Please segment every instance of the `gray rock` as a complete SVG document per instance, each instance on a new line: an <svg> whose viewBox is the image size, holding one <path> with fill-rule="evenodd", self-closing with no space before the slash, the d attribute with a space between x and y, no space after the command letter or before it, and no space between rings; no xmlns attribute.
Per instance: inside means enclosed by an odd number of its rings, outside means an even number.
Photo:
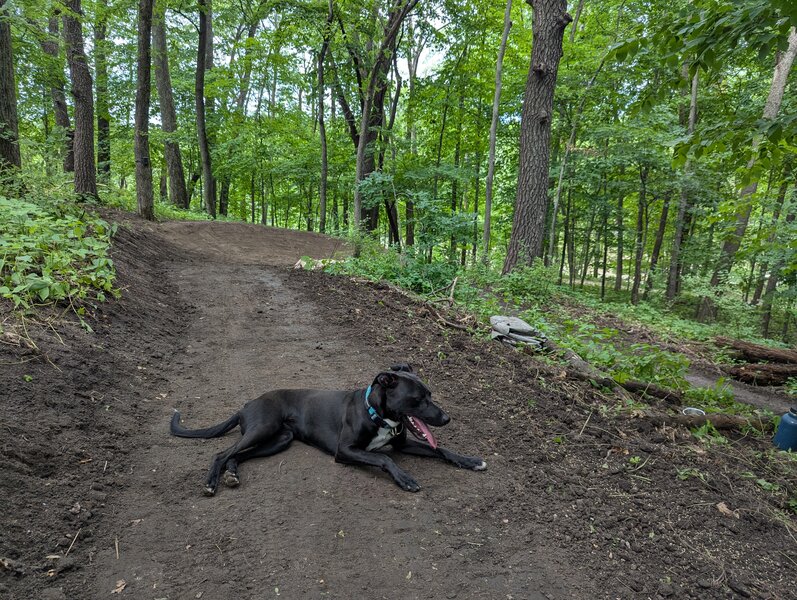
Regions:
<svg viewBox="0 0 797 600"><path fill-rule="evenodd" d="M509 316L503 316L497 315L491 317L490 320L492 327L497 330L499 326L503 328L508 326L510 331L520 334L527 335L535 333L534 328L520 318Z"/></svg>

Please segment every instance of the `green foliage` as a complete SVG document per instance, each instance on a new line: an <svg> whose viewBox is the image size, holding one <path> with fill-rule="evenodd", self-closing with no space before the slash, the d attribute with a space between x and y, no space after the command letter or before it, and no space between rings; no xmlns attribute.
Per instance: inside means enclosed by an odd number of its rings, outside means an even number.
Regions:
<svg viewBox="0 0 797 600"><path fill-rule="evenodd" d="M684 389L689 386L684 379L690 363L684 355L662 350L654 345L639 343L628 344L619 338L619 332L615 329L598 327L591 323L573 319L567 319L562 322L563 328L558 334L561 344L572 349L586 361L607 372L618 381L638 380L655 383L664 387L679 389Z"/></svg>
<svg viewBox="0 0 797 600"><path fill-rule="evenodd" d="M332 264L327 268L328 272L364 277L376 281L384 280L419 293L429 293L449 285L457 273L458 267L449 263L437 262L428 263L412 252L399 253L396 249L386 250L369 236L364 235L349 239L351 244L360 248L360 256L350 257L341 262Z"/></svg>
<svg viewBox="0 0 797 600"><path fill-rule="evenodd" d="M32 305L67 300L74 306L78 301L88 299L104 301L107 294L118 295L113 285L115 274L113 262L107 255L115 228L89 212L84 207L67 202L55 203L48 201L41 205L28 200L0 197L0 295L12 301L16 308L27 308Z"/></svg>

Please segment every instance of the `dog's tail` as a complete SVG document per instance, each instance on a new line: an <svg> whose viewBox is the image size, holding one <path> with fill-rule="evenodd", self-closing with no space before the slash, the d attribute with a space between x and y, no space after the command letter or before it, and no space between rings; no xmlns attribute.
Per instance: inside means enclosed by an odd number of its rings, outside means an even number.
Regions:
<svg viewBox="0 0 797 600"><path fill-rule="evenodd" d="M170 431L172 435L189 438L211 438L218 437L228 432L239 424L239 415L237 412L227 420L222 423L208 428L192 430L184 428L180 424L180 413L175 411L171 421Z"/></svg>

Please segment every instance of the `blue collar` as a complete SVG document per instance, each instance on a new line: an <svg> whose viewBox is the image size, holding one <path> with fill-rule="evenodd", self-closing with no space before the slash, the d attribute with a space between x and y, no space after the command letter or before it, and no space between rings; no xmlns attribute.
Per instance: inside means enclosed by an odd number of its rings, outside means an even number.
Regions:
<svg viewBox="0 0 797 600"><path fill-rule="evenodd" d="M390 428L390 425L386 422L384 418L380 416L374 407L370 405L369 401L369 397L373 387L369 385L365 393L364 397L364 401L365 407L371 420L380 428L385 427Z"/></svg>

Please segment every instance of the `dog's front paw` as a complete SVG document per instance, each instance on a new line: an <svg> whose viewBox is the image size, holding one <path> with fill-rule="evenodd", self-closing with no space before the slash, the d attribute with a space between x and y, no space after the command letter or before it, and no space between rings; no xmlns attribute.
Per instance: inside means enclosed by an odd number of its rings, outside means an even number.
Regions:
<svg viewBox="0 0 797 600"><path fill-rule="evenodd" d="M216 490L215 486L207 485L203 488L203 494L206 496L211 497L215 495L216 491Z"/></svg>
<svg viewBox="0 0 797 600"><path fill-rule="evenodd" d="M400 487L406 491L413 492L417 492L421 490L420 486L415 479L406 474L402 474L395 477L395 481Z"/></svg>
<svg viewBox="0 0 797 600"><path fill-rule="evenodd" d="M462 457L458 462L457 460L456 465L461 468L478 471L486 470L487 466L486 462L482 459L477 457Z"/></svg>

